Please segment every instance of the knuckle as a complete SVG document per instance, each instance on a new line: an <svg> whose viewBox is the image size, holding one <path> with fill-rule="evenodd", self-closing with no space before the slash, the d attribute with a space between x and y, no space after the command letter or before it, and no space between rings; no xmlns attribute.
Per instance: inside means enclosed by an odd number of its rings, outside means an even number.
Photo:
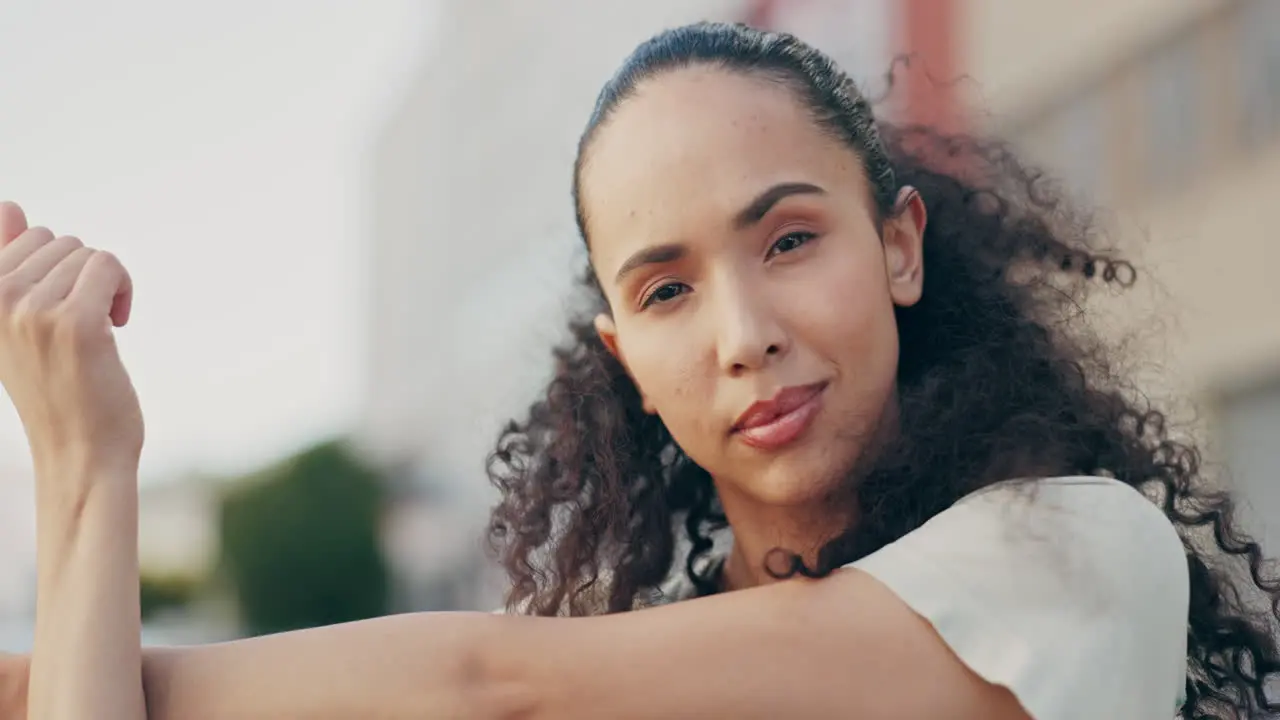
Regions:
<svg viewBox="0 0 1280 720"><path fill-rule="evenodd" d="M16 324L30 331L40 331L53 325L56 318L56 310L35 302L32 296L28 295L16 303L12 311L12 317Z"/></svg>
<svg viewBox="0 0 1280 720"><path fill-rule="evenodd" d="M57 344L76 350L81 350L108 336L105 319L100 316L72 310L60 310L54 313L48 326L50 335Z"/></svg>
<svg viewBox="0 0 1280 720"><path fill-rule="evenodd" d="M124 267L123 264L116 255L109 251L103 250L97 250L95 254L96 259L105 269L109 269L113 271L123 271Z"/></svg>
<svg viewBox="0 0 1280 720"><path fill-rule="evenodd" d="M50 334L60 341L66 343L75 341L77 337L82 331L83 324L77 314L61 308L49 314L49 322Z"/></svg>
<svg viewBox="0 0 1280 720"><path fill-rule="evenodd" d="M16 302L8 312L8 320L11 333L22 341L42 346L47 343L54 325L56 315L54 310L34 302L28 294Z"/></svg>
<svg viewBox="0 0 1280 720"><path fill-rule="evenodd" d="M96 252L92 247L81 245L71 251L67 256L71 258L85 258L92 257Z"/></svg>
<svg viewBox="0 0 1280 720"><path fill-rule="evenodd" d="M74 251L83 248L84 244L81 239L76 236L68 235L59 236L56 240L59 244L65 246L70 251Z"/></svg>
<svg viewBox="0 0 1280 720"><path fill-rule="evenodd" d="M11 276L2 276L0 280L0 311L11 313L18 307L29 290L25 284Z"/></svg>
<svg viewBox="0 0 1280 720"><path fill-rule="evenodd" d="M102 274L113 279L129 279L129 273L123 262L113 253L103 250L95 250L94 255L87 261L93 272Z"/></svg>
<svg viewBox="0 0 1280 720"><path fill-rule="evenodd" d="M40 226L36 226L27 230L26 234L30 236L32 240L41 245L45 244L55 239L55 237L51 230L46 227Z"/></svg>
<svg viewBox="0 0 1280 720"><path fill-rule="evenodd" d="M120 262L115 255L108 251L94 248L93 253L88 262L89 266L96 272L110 272L115 271L122 266Z"/></svg>

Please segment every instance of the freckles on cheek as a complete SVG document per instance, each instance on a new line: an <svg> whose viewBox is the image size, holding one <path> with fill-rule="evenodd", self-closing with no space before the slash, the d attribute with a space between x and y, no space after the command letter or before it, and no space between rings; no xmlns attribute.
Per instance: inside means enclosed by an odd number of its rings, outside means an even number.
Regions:
<svg viewBox="0 0 1280 720"><path fill-rule="evenodd" d="M646 360L646 379L652 400L662 409L667 406L672 410L678 410L683 405L692 401L696 393L693 380L695 375L691 372L691 358L677 345L669 345L666 350L660 350Z"/></svg>
<svg viewBox="0 0 1280 720"><path fill-rule="evenodd" d="M711 399L710 393L714 388L713 379L703 379L700 369L702 365L696 354L690 351L689 345L676 342L654 343L642 357L637 357L633 366L634 375L642 390L672 432L691 429L704 422L705 408Z"/></svg>
<svg viewBox="0 0 1280 720"><path fill-rule="evenodd" d="M705 462L722 431L719 424L721 419L715 415L717 380L715 366L706 363L705 359L693 353L685 353L683 357L684 362L668 366L671 393L667 407L663 409L663 420L681 447L699 462Z"/></svg>

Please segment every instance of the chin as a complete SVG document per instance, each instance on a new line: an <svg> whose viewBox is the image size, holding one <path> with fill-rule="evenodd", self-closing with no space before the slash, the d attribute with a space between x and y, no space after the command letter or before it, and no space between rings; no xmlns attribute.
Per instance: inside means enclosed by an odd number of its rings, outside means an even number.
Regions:
<svg viewBox="0 0 1280 720"><path fill-rule="evenodd" d="M743 490L762 504L779 507L809 507L818 503L829 502L833 491L838 488L845 475L844 464L833 466L828 462L781 457L755 476Z"/></svg>

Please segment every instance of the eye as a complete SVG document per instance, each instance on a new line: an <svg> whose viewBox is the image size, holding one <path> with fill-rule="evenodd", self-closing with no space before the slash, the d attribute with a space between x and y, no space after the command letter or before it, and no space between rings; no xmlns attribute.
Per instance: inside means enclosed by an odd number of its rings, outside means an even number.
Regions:
<svg viewBox="0 0 1280 720"><path fill-rule="evenodd" d="M646 308L654 304L664 303L673 300L686 292L688 286L683 283L671 282L659 286L643 298L641 305L641 309Z"/></svg>
<svg viewBox="0 0 1280 720"><path fill-rule="evenodd" d="M797 231L782 236L771 246L765 258L771 258L779 254L790 252L808 243L817 236L813 233L809 232Z"/></svg>

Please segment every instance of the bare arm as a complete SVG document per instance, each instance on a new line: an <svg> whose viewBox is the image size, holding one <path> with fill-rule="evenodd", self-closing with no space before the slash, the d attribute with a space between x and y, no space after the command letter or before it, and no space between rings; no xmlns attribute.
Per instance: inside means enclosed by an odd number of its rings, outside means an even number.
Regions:
<svg viewBox="0 0 1280 720"><path fill-rule="evenodd" d="M146 717L142 691L137 541L137 503L133 477L85 481L70 474L42 478L37 505L38 564L36 624L29 682L29 717L42 719L85 718L141 719ZM92 490L67 492L69 487L84 487Z"/></svg>
<svg viewBox="0 0 1280 720"><path fill-rule="evenodd" d="M145 676L151 720L185 717L196 711L208 718L458 717L463 718L733 718L967 718L1023 720L1027 717L1009 692L980 680L955 657L928 624L871 577L851 570L818 582L796 581L643 611L596 618L531 618L470 613L406 615L217 645L147 651Z"/></svg>
<svg viewBox="0 0 1280 720"><path fill-rule="evenodd" d="M481 670L481 649L497 628L492 617L477 613L427 613L395 616L210 645L146 649L143 665L149 719L166 720L191 717L198 709L200 718L272 719L345 718L501 718L507 716L490 696L495 691Z"/></svg>
<svg viewBox="0 0 1280 720"><path fill-rule="evenodd" d="M27 702L30 661L29 656L6 653L0 653L0 718L7 720L22 720L27 717Z"/></svg>
<svg viewBox="0 0 1280 720"><path fill-rule="evenodd" d="M142 690L137 542L137 471L143 436L141 412L132 385L120 361L112 329L128 322L132 286L127 272L113 256L87 248L74 236L55 237L47 228L29 227L24 213L16 204L0 202L0 382L22 421L35 463L37 536L37 614L28 688L29 716L46 720L97 718L139 720L146 717Z"/></svg>

